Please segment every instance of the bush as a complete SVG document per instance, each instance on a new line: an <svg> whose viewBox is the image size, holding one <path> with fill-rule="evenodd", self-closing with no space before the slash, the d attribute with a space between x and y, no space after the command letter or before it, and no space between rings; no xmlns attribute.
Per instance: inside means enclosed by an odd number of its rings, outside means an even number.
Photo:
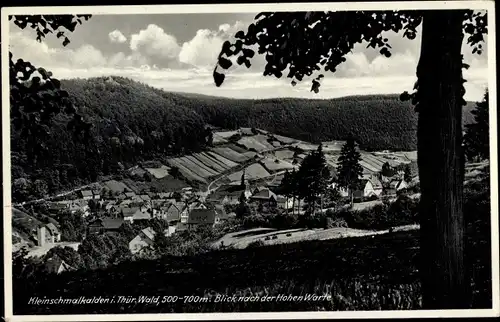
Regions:
<svg viewBox="0 0 500 322"><path fill-rule="evenodd" d="M326 219L326 223L325 228L338 228L342 227L343 228L347 228L348 226L347 221L343 218L335 218L327 217Z"/></svg>
<svg viewBox="0 0 500 322"><path fill-rule="evenodd" d="M288 213L282 213L284 214L279 214L272 216L270 216L270 223L273 228L280 229L287 229L296 227L298 222L299 222L297 214Z"/></svg>
<svg viewBox="0 0 500 322"><path fill-rule="evenodd" d="M269 223L268 222L263 216L258 214L254 214L249 216L245 218L243 218L243 226L248 229L248 228L265 227L269 227Z"/></svg>
<svg viewBox="0 0 500 322"><path fill-rule="evenodd" d="M256 240L248 244L247 248L260 247L265 246L265 244L262 240L258 239L259 240Z"/></svg>

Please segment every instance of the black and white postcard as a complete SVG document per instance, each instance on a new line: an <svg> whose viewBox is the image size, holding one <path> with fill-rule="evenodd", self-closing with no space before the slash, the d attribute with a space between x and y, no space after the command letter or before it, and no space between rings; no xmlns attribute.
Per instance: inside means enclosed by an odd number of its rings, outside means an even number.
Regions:
<svg viewBox="0 0 500 322"><path fill-rule="evenodd" d="M495 10L493 1L383 2L115 6L17 7L2 8L2 108L5 293L6 321L63 321L227 319L301 319L379 317L482 317L499 315L497 126L495 40Z"/></svg>

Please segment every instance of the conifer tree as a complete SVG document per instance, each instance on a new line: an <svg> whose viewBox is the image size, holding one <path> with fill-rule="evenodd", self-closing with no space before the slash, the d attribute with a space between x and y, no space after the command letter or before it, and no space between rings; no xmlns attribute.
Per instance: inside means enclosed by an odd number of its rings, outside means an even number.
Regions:
<svg viewBox="0 0 500 322"><path fill-rule="evenodd" d="M360 180L363 173L363 169L360 164L361 156L359 152L356 148L356 144L353 138L349 138L342 148L338 161L337 174L338 172L338 183L339 187L347 189L349 193L351 201L351 207L353 204L353 194L354 190L358 188L360 184L361 180Z"/></svg>
<svg viewBox="0 0 500 322"><path fill-rule="evenodd" d="M310 207L313 215L316 209L316 203L322 196L325 192L327 187L329 175L329 171L326 165L326 161L325 156L322 150L322 145L320 144L317 150L312 152L306 156L299 169L298 174L298 186L299 188L298 195L306 201Z"/></svg>

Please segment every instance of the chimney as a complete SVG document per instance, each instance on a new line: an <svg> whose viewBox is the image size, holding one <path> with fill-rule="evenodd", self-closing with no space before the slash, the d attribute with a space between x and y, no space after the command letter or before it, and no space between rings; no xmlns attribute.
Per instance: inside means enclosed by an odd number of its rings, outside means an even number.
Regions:
<svg viewBox="0 0 500 322"><path fill-rule="evenodd" d="M45 245L46 237L46 227L44 226L40 226L38 227L37 228L37 234L38 246L43 246Z"/></svg>

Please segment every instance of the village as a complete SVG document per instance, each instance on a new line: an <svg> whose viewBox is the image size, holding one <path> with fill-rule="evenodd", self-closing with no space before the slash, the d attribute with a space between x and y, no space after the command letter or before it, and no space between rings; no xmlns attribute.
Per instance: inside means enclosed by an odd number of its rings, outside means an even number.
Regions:
<svg viewBox="0 0 500 322"><path fill-rule="evenodd" d="M126 223L139 224L144 228L127 244L131 253L136 254L153 245L156 233L147 223L153 219L160 220L166 224L164 232L166 238L184 231L195 231L201 227L210 229L237 216L235 208L243 202L264 215L271 213L290 213L304 214L306 202L294 199L282 194L281 184L286 172L297 170L307 154L319 146L253 129L241 129L237 131L219 131L214 134L215 147L210 151L195 155L166 160L167 165L160 162L146 162L123 171L123 176L91 184L79 189L41 201L17 205L17 212L42 207L52 220L31 228L34 245L30 246L22 242L15 244L14 249L27 246L30 256L41 256L56 246L78 248L79 243L62 240L61 228L57 220L66 214L77 214L86 220L85 236L97 234L115 234ZM382 198L394 200L398 193L419 183L415 171L410 177L401 166L415 166L415 152L361 152L361 165L363 169L361 184L352 194L354 201L353 208L359 210L381 202ZM340 151L345 141L322 142L328 167L331 173L335 174ZM329 178L328 191L337 191L340 197L348 201L349 193L347 189L339 187L333 178ZM60 262L55 271L64 270L64 263ZM330 208L326 202L321 211L326 211Z"/></svg>

